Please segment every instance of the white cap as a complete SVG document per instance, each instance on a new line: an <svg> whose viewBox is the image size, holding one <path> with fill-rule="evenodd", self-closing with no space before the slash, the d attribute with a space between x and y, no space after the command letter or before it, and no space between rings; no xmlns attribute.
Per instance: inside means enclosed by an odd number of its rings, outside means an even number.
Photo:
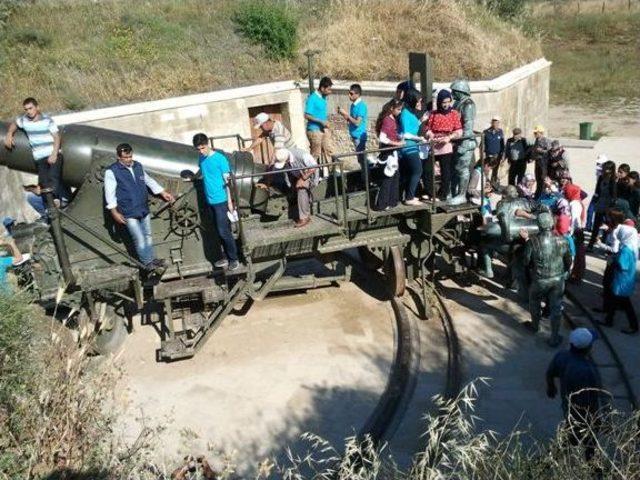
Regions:
<svg viewBox="0 0 640 480"><path fill-rule="evenodd" d="M609 160L606 154L602 153L603 154L599 154L597 158L597 163L603 163L608 161Z"/></svg>
<svg viewBox="0 0 640 480"><path fill-rule="evenodd" d="M497 115L495 115L492 117L492 121L496 120L497 121L501 121L501 117Z"/></svg>
<svg viewBox="0 0 640 480"><path fill-rule="evenodd" d="M259 129L262 125L270 119L269 115L267 113L261 112L254 117L254 127L255 129Z"/></svg>
<svg viewBox="0 0 640 480"><path fill-rule="evenodd" d="M289 150L285 148L280 148L275 150L275 154L276 162L274 162L274 168L277 169L282 169L287 161L289 160L290 156L291 155Z"/></svg>
<svg viewBox="0 0 640 480"><path fill-rule="evenodd" d="M589 347L592 343L594 339L594 336L589 329L582 327L573 330L570 334L569 339L569 343L576 348L583 349Z"/></svg>

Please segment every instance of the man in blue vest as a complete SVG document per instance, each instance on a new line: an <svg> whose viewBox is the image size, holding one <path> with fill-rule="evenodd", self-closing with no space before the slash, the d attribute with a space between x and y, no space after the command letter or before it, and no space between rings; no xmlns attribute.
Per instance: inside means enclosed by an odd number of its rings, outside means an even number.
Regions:
<svg viewBox="0 0 640 480"><path fill-rule="evenodd" d="M104 182L106 206L116 223L126 226L133 240L137 255L148 271L157 271L166 269L164 261L155 258L148 201L148 190L157 195L167 202L174 202L174 197L145 172L142 165L138 162L133 160L133 150L130 144L124 143L116 146L116 153L118 160L105 171Z"/></svg>

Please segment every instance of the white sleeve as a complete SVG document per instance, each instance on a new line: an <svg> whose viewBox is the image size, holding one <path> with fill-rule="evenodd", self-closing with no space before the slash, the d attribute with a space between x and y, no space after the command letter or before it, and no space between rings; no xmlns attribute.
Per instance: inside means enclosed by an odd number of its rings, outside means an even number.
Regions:
<svg viewBox="0 0 640 480"><path fill-rule="evenodd" d="M23 116L18 116L20 117L16 117L15 122L17 126L19 129L23 129Z"/></svg>
<svg viewBox="0 0 640 480"><path fill-rule="evenodd" d="M164 191L164 189L158 182L148 175L146 171L144 173L145 185L151 190L154 195L157 195L163 191Z"/></svg>
<svg viewBox="0 0 640 480"><path fill-rule="evenodd" d="M379 142L382 143L389 145L390 145L391 140L389 138L382 130L378 136L379 138Z"/></svg>
<svg viewBox="0 0 640 480"><path fill-rule="evenodd" d="M50 133L54 134L58 134L59 132L59 130L56 124L53 119L50 118L49 121L49 129Z"/></svg>
<svg viewBox="0 0 640 480"><path fill-rule="evenodd" d="M110 169L106 169L104 176L104 188L106 205L106 209L110 210L117 207L117 203L116 192L117 182L113 173Z"/></svg>

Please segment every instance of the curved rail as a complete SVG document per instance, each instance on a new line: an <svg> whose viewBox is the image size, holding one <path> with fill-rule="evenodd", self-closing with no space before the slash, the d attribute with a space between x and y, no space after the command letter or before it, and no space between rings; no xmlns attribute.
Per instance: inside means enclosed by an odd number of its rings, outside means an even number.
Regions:
<svg viewBox="0 0 640 480"><path fill-rule="evenodd" d="M605 331L589 311L577 298L569 289L565 289L565 295L572 304L577 307L583 317L587 319L598 334L599 338L606 347L608 353L612 363L602 364L597 364L598 370L609 367L618 369L626 394L622 395L615 395L612 391L611 393L614 399L620 399L627 400L634 411L638 408L638 400L630 381L625 367L608 336ZM563 310L564 317L573 329L578 325L567 311Z"/></svg>
<svg viewBox="0 0 640 480"><path fill-rule="evenodd" d="M435 299L435 310L439 313L439 317L442 324L446 339L448 349L447 370L447 377L445 389L445 396L448 398L453 398L457 396L460 391L462 384L461 363L460 356L461 358L460 344L453 320L445 303L440 294L434 289L432 297Z"/></svg>

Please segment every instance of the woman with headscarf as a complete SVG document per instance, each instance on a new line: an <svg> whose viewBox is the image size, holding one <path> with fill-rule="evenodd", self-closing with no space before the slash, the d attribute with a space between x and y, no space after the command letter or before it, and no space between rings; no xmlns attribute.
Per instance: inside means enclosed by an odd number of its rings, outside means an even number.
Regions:
<svg viewBox="0 0 640 480"><path fill-rule="evenodd" d="M426 137L432 141L434 158L440 165L441 179L441 185L439 195L441 199L445 200L450 197L453 161L453 148L452 141L462 136L462 125L459 112L453 109L453 101L451 93L447 89L442 89L437 93L436 110L432 112L428 119L426 127ZM430 159L426 159L423 168L423 181L428 194L425 199L433 195L432 179L434 166L430 163Z"/></svg>
<svg viewBox="0 0 640 480"><path fill-rule="evenodd" d="M422 162L420 157L418 144L426 141L423 137L419 136L421 121L423 100L421 95L416 89L409 89L404 96L404 107L399 117L400 135L406 146L400 151L400 169L402 189L404 193L404 203L408 205L420 205L421 203L416 194L418 185L422 174Z"/></svg>
<svg viewBox="0 0 640 480"><path fill-rule="evenodd" d="M583 202L587 195L580 187L572 183L566 183L563 187L562 191L565 198L569 203L571 221L570 226L570 230L575 246L575 258L571 273L571 281L579 284L582 280L586 266L586 248L584 244L584 227L586 216L586 211Z"/></svg>
<svg viewBox="0 0 640 480"><path fill-rule="evenodd" d="M517 186L518 192L520 197L525 198L529 200L534 200L535 197L536 187L535 175L528 173L524 175L521 181Z"/></svg>
<svg viewBox="0 0 640 480"><path fill-rule="evenodd" d="M638 332L638 322L631 298L635 289L636 275L636 266L638 259L638 233L634 228L627 225L620 224L613 233L618 243L618 249L613 258L612 264L613 274L610 295L606 296L608 301L604 309L606 313L605 319L601 324L612 327L616 310L624 310L628 318L629 326L621 331L626 334L634 334Z"/></svg>

